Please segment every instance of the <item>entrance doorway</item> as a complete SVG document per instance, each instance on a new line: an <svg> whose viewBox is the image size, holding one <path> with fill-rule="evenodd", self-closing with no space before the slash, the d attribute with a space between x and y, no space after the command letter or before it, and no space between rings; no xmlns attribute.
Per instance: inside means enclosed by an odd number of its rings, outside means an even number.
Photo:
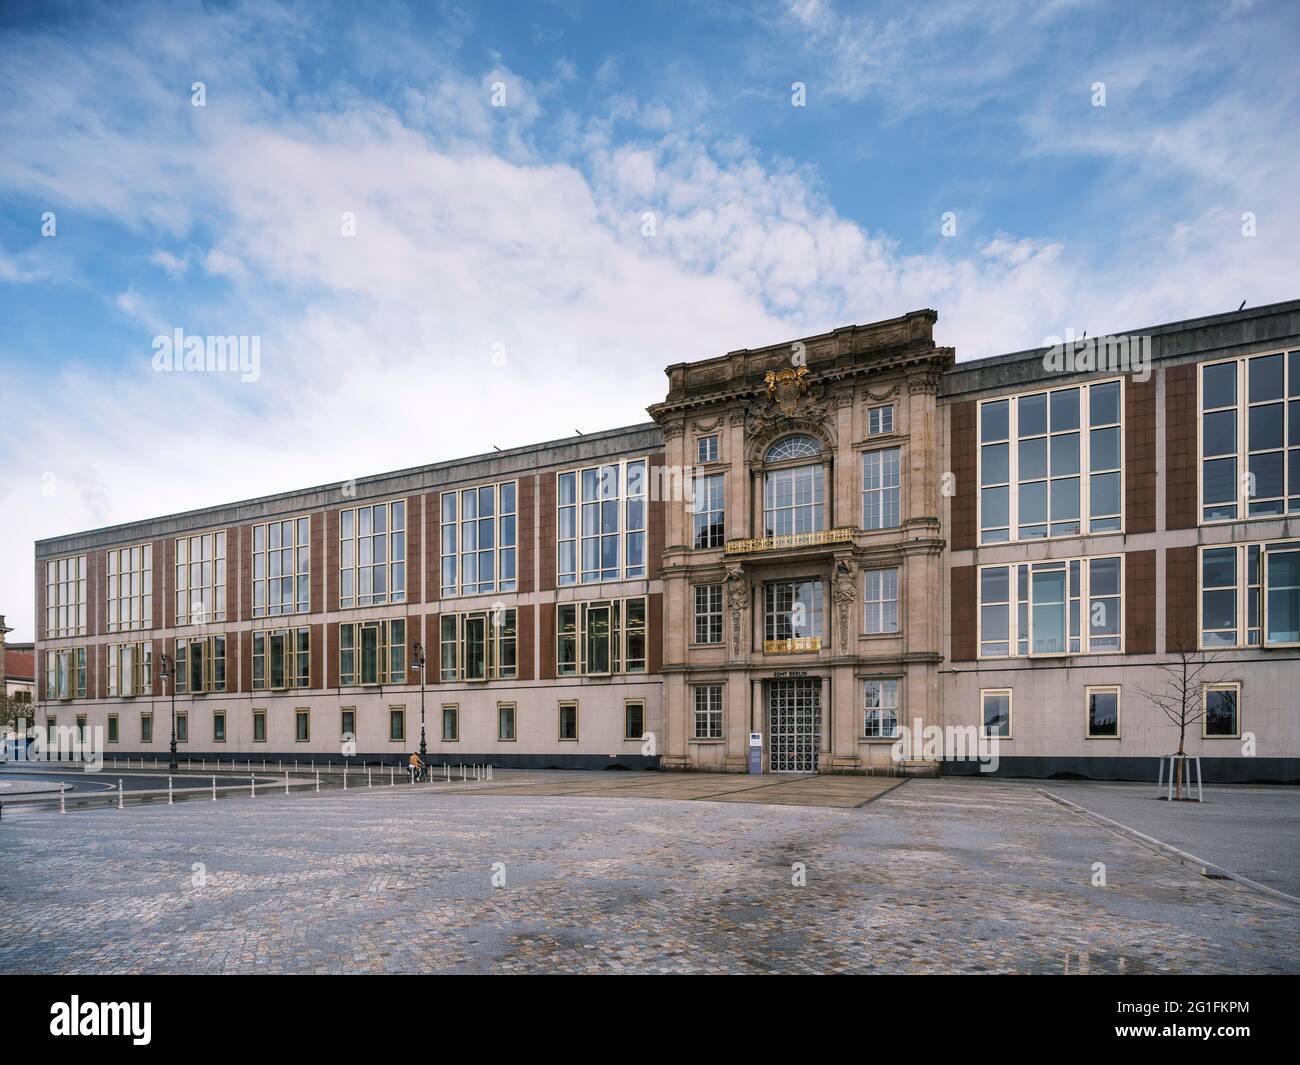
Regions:
<svg viewBox="0 0 1300 1065"><path fill-rule="evenodd" d="M770 680L767 685L769 762L770 770L775 773L817 773L820 744L821 714L821 682L819 678Z"/></svg>

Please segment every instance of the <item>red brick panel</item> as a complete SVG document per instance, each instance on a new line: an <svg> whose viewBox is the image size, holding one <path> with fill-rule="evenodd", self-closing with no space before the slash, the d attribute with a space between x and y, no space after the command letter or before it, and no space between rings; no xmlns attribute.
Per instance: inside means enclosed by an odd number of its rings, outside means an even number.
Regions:
<svg viewBox="0 0 1300 1065"><path fill-rule="evenodd" d="M326 628L326 651L327 659L325 664L327 687L337 689L340 685L339 644L339 624L331 623Z"/></svg>
<svg viewBox="0 0 1300 1065"><path fill-rule="evenodd" d="M1198 461L1196 451L1197 420L1196 415L1196 363L1170 367L1165 370L1166 432L1165 478L1166 482L1166 529L1196 528Z"/></svg>
<svg viewBox="0 0 1300 1065"><path fill-rule="evenodd" d="M1125 385L1125 531L1129 533L1147 533L1156 531L1156 385L1154 376L1141 383L1130 375Z"/></svg>
<svg viewBox="0 0 1300 1065"><path fill-rule="evenodd" d="M310 594L310 607L312 612L323 612L333 607L326 605L325 590L327 513L322 511L310 514ZM313 679L319 687L319 675L313 673Z"/></svg>
<svg viewBox="0 0 1300 1065"><path fill-rule="evenodd" d="M661 498L650 498L648 504L648 534L647 541L648 561L647 574L650 579L655 579L660 576L666 532L666 511L667 501ZM665 454L661 452L650 456L648 465L647 494L650 495L649 486L659 484L658 470L665 465ZM662 495L656 491L653 495Z"/></svg>
<svg viewBox="0 0 1300 1065"><path fill-rule="evenodd" d="M542 591L554 590L556 586L556 568L557 564L556 543L556 493L557 479L555 471L548 471L539 476L537 526L539 531L538 587Z"/></svg>
<svg viewBox="0 0 1300 1065"><path fill-rule="evenodd" d="M1195 651L1198 641L1197 626L1197 548L1193 546L1166 548L1166 653L1175 653L1181 650Z"/></svg>
<svg viewBox="0 0 1300 1065"><path fill-rule="evenodd" d="M1154 654L1156 650L1156 571L1155 550L1128 553L1125 557L1125 577L1124 600L1127 611L1125 631L1125 649L1127 654Z"/></svg>
<svg viewBox="0 0 1300 1065"><path fill-rule="evenodd" d="M106 552L102 550L87 551L87 631L90 636L103 635L106 631L106 603L107 587L105 578Z"/></svg>
<svg viewBox="0 0 1300 1065"><path fill-rule="evenodd" d="M324 686L323 681L324 631L324 625L320 624L310 625L310 664L309 687L318 689Z"/></svg>
<svg viewBox="0 0 1300 1065"><path fill-rule="evenodd" d="M977 403L972 400L952 405L950 409L950 428L951 432L950 463L955 481L955 493L951 500L951 549L956 550L973 549L977 544L976 516L977 512Z"/></svg>
<svg viewBox="0 0 1300 1065"><path fill-rule="evenodd" d="M252 630L242 631L238 636L239 646L239 667L240 692L249 692L253 691L252 678Z"/></svg>
<svg viewBox="0 0 1300 1065"><path fill-rule="evenodd" d="M339 509L331 509L325 512L325 551L324 555L325 569L324 577L325 601L319 608L313 604L313 609L331 611L339 609Z"/></svg>
<svg viewBox="0 0 1300 1065"><path fill-rule="evenodd" d="M533 680L535 676L535 665L534 642L536 608L532 605L523 605L517 608L517 646L518 680L523 681Z"/></svg>
<svg viewBox="0 0 1300 1065"><path fill-rule="evenodd" d="M242 557L241 552L240 530L237 526L225 529L226 557L226 586L225 591L226 619L232 621L240 617L240 581ZM250 586L244 589L243 595L251 597L251 577ZM228 662L228 685L230 682L230 670ZM175 595L171 596L173 604L172 609L173 615ZM174 557L174 541L171 550Z"/></svg>
<svg viewBox="0 0 1300 1065"><path fill-rule="evenodd" d="M977 567L973 566L954 567L951 574L951 656L953 661L977 661Z"/></svg>
<svg viewBox="0 0 1300 1065"><path fill-rule="evenodd" d="M408 604L420 604L422 600L422 589L421 580L423 556L421 550L425 518L421 504L423 498L417 495L406 498L406 595Z"/></svg>
<svg viewBox="0 0 1300 1065"><path fill-rule="evenodd" d="M536 572L535 534L537 527L537 493L535 487L535 475L526 475L518 478L516 495L517 515L517 590L522 593L532 592L536 586Z"/></svg>
<svg viewBox="0 0 1300 1065"><path fill-rule="evenodd" d="M554 603L544 603L539 606L540 659L537 665L537 679L556 679L556 634L555 630L556 608Z"/></svg>
<svg viewBox="0 0 1300 1065"><path fill-rule="evenodd" d="M164 627L167 596L166 592L172 583L168 578L173 572L167 564L167 545L171 542L174 551L174 541L165 539L152 542L152 559L151 628L160 628Z"/></svg>
<svg viewBox="0 0 1300 1065"><path fill-rule="evenodd" d="M440 614L427 614L424 618L424 634L422 638L425 650L426 660L426 685L438 684L440 677Z"/></svg>
<svg viewBox="0 0 1300 1065"><path fill-rule="evenodd" d="M239 545L239 562L240 608L238 616L241 620L247 621L252 619L252 526L243 526L239 531L238 541Z"/></svg>
<svg viewBox="0 0 1300 1065"><path fill-rule="evenodd" d="M659 674L662 670L663 646L663 593L656 593L649 596L648 610L647 659L647 672L651 674Z"/></svg>

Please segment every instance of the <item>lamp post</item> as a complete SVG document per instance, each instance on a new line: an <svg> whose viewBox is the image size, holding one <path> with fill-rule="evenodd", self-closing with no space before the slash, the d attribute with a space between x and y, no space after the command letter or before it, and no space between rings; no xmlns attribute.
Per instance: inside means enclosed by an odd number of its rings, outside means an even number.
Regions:
<svg viewBox="0 0 1300 1065"><path fill-rule="evenodd" d="M413 644L411 667L412 672L418 669L420 674L421 696L420 710L421 714L421 731L419 753L422 762L427 754L425 724L425 676L426 656L422 646L418 641Z"/></svg>
<svg viewBox="0 0 1300 1065"><path fill-rule="evenodd" d="M174 660L164 653L161 657L160 670L160 678L165 684L169 679L173 680L170 686L171 704L170 768L173 772L177 770L177 748L176 725L175 696Z"/></svg>

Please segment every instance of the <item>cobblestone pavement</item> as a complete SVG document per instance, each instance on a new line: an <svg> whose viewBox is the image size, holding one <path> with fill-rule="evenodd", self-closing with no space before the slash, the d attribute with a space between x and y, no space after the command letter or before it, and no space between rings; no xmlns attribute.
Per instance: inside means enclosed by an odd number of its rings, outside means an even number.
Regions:
<svg viewBox="0 0 1300 1065"><path fill-rule="evenodd" d="M1043 798L1029 783L916 779L857 809L622 798L513 795L506 789L464 791L382 789L108 810L30 814L0 823L0 972L814 972L1299 972L1300 912L1232 882L1211 881ZM1091 886L1096 862L1105 863L1107 887ZM795 863L804 863L806 885L793 885Z"/></svg>

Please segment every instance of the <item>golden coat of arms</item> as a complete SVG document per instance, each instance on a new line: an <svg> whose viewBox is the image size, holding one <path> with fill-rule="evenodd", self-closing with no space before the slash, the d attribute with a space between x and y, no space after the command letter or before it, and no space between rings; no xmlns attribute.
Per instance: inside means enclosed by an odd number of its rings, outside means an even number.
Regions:
<svg viewBox="0 0 1300 1065"><path fill-rule="evenodd" d="M787 416L792 415L798 407L800 399L807 389L808 368L802 366L797 369L787 368L777 371L769 371L764 379L769 399Z"/></svg>

